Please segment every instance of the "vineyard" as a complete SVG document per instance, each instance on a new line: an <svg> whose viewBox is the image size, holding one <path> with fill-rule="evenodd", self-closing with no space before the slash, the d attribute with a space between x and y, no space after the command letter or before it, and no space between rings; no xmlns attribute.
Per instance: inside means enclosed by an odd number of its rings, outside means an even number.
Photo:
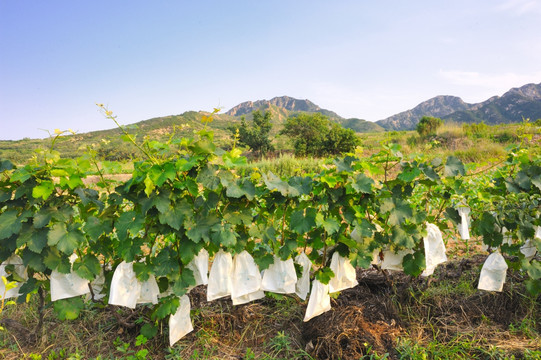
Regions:
<svg viewBox="0 0 541 360"><path fill-rule="evenodd" d="M78 159L62 159L53 147L40 151L28 165L18 166L4 159L0 164L0 268L5 282L0 287L1 311L28 301L37 301L40 312L52 306L60 320L74 320L90 306L135 308L143 306L149 310L144 322L136 327L146 340L163 333L171 346L194 329L190 317L197 309L187 294L199 294L201 284L207 285L205 299L231 298L234 306L281 296L303 303L304 321L318 322L318 316L330 310L338 294L358 285L356 270L374 271L388 281L397 278L419 279L430 276L446 260L444 242L460 237L466 245L471 238L480 238L505 275L507 268L523 276L528 296L537 300L541 292L541 265L535 253L541 249L541 158L518 146L509 149L505 160L484 168L466 165L452 155L445 159L405 158L396 144L390 143L368 158L359 158L352 154L336 159L314 175L285 178L251 169L246 171L246 160L235 146L228 152L215 146L212 132L204 128L190 138L171 138L168 142L148 141L139 144L126 132L124 138L139 150L145 159L136 163L128 181L116 181L106 177L92 150ZM132 321L113 312L120 324ZM87 179L97 173L98 181L89 186ZM0 312L0 325L9 329ZM372 344L365 344L365 355Z"/></svg>

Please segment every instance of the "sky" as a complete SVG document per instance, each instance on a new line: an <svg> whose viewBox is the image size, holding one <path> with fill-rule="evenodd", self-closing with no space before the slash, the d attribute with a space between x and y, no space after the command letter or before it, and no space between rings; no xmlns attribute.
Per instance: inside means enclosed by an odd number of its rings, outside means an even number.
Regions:
<svg viewBox="0 0 541 360"><path fill-rule="evenodd" d="M437 95L455 95L470 103L476 103L529 83L541 83L541 0L367 1L329 0L205 1L146 1L0 0L0 140L48 137L47 131L73 129L79 133L116 127L99 112L96 103L103 103L117 116L120 124L129 124L155 117L178 114L192 110L210 111L217 106L225 111L242 102L266 99L284 95L309 100L346 118L354 117L375 121L409 109Z"/></svg>

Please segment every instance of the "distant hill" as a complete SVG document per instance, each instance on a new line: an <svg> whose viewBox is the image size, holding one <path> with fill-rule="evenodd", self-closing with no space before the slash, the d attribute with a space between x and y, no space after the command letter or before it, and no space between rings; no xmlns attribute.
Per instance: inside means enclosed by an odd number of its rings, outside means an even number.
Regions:
<svg viewBox="0 0 541 360"><path fill-rule="evenodd" d="M481 103L471 104L465 103L461 98L453 96L438 96L421 103L414 108L375 122L387 130L414 130L421 116L432 116L439 117L449 122L464 123L479 122L483 121L488 124L511 123L521 122L523 117L534 120L541 117L541 84L528 84L518 88L513 88L500 97L495 96Z"/></svg>
<svg viewBox="0 0 541 360"><path fill-rule="evenodd" d="M443 121L449 121L461 123L485 122L487 124L518 123L527 118L533 121L541 118L541 84L529 84L518 88L513 88L500 97L494 97L480 104L475 108L467 110L457 111L442 117Z"/></svg>
<svg viewBox="0 0 541 360"><path fill-rule="evenodd" d="M225 114L232 116L246 116L247 120L251 118L251 113L256 110L269 111L273 114L273 122L281 124L289 117L299 113L320 113L328 117L332 121L339 123L344 127L351 129L356 132L374 132L385 131L382 127L372 122L366 120L355 118L346 119L340 116L336 113L327 109L323 109L309 100L301 100L286 96L271 98L273 99L269 100L248 101L240 104L228 110Z"/></svg>

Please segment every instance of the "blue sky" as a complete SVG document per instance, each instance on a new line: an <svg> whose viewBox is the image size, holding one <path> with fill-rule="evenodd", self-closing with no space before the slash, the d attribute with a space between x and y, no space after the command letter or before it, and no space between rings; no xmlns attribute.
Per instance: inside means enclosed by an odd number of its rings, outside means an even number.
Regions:
<svg viewBox="0 0 541 360"><path fill-rule="evenodd" d="M541 82L541 1L531 0L453 1L188 1L118 1L0 0L0 139L47 137L43 130L72 129L81 132L115 127L99 113L95 103L105 103L124 125L154 117L222 107L225 111L243 101L265 99L285 95L309 100L344 117L356 117L375 121L414 107L419 103L437 95L455 95L467 102L478 102L524 84Z"/></svg>

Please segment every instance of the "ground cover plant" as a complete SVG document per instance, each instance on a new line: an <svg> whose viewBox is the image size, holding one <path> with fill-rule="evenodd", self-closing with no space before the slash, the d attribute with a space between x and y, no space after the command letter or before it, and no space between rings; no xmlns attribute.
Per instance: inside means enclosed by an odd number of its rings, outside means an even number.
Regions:
<svg viewBox="0 0 541 360"><path fill-rule="evenodd" d="M406 251L402 264L410 287L426 267L424 243L427 222L435 224L447 234L455 232L454 227L460 220L456 207L463 202L472 208L472 232L487 245L505 254L510 267L518 273L522 297L536 300L541 291L540 266L537 258L527 259L520 250L530 240L539 249L539 239L534 238L536 226L540 225L541 158L521 148L509 149L506 158L495 168L469 171L457 157L449 156L445 159L404 158L397 144L384 145L380 151L365 159L350 155L336 159L312 176L297 176L283 179L271 173L253 172L244 177L237 168L247 162L236 147L227 152L217 148L213 141L213 133L204 128L192 138L171 138L166 143L150 140L139 144L127 130L123 136L143 154L144 160L136 162L131 178L118 182L104 176L92 153L78 159L62 159L53 147L43 152L32 162L22 167L5 160L1 161L0 202L0 262L18 255L28 271L28 279L19 290L18 303L32 298L38 308L37 329L26 334L25 343L34 344L43 337L43 324L47 310L52 308L60 320L72 320L90 314L110 314L104 327L140 336L134 346L139 347L154 338L161 345L167 318L177 310L180 298L196 283L189 263L204 248L211 256L221 249L234 254L248 251L262 271L278 259L287 260L304 251L312 261L313 279L326 285L335 275L329 267L332 254L337 253L357 268L371 269L375 252L382 258L386 251ZM340 347L325 351L317 331L303 340L286 330L288 325L265 340L259 339L243 356L346 358L353 356L401 356L410 346L394 342L394 328L400 318L383 318L380 328L392 335L381 340L368 333L361 344L349 345L354 339L337 340ZM134 311L106 305L113 272L122 262L132 263L139 282L155 277L163 295L155 306L146 305ZM53 272L68 274L72 272L92 283L103 273L105 299L100 300L90 286L90 301L74 297L51 302L49 279ZM144 347L134 350L128 337L115 342L116 350L131 358L144 357L152 350ZM243 316L257 319L264 311L249 310L252 305L234 308L222 304L223 314L249 312ZM533 305L533 310L520 313L531 331L538 331L538 308ZM382 273L386 285L400 301L406 287L397 292L397 282ZM83 181L89 173L97 173L100 180L90 187ZM270 295L271 309L290 298ZM9 317L1 321L13 329L23 325ZM204 314L205 307L193 306L194 315ZM410 299L416 299L418 288L409 287ZM288 318L295 319L301 309L298 305ZM167 355L182 357L177 346ZM9 280L21 281L11 268ZM353 317L345 313L337 321L349 321ZM191 291L192 303L197 304L197 291ZM257 334L260 330L257 326L246 331ZM316 323L328 315L324 314L310 322ZM104 108L106 116L113 118L112 112ZM344 300L339 297L333 302L338 305ZM20 344L13 349L26 352ZM246 335L241 335L235 350ZM234 328L234 321L224 323Z"/></svg>

